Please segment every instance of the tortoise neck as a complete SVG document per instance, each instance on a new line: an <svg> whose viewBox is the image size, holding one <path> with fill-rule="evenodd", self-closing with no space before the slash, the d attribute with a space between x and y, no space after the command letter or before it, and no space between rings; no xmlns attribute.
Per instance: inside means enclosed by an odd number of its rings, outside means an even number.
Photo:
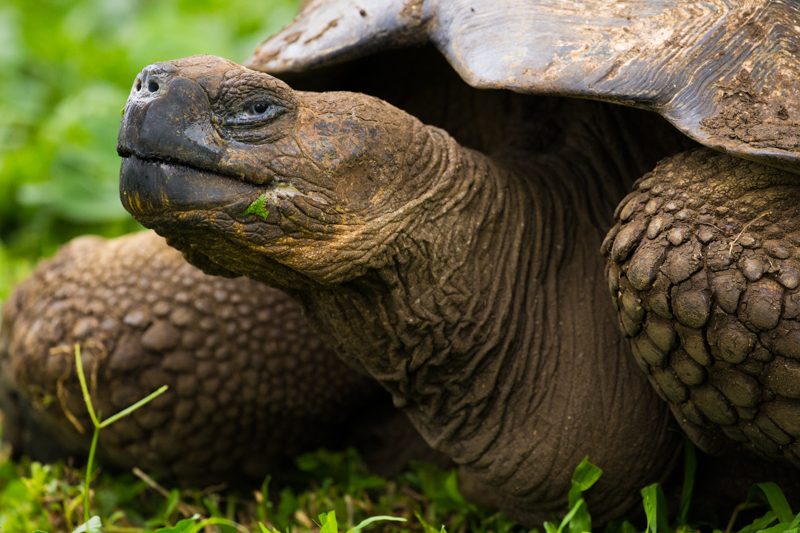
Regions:
<svg viewBox="0 0 800 533"><path fill-rule="evenodd" d="M622 505L621 494L632 494L646 480L626 462L607 455L632 448L670 457L664 446L671 442L663 436L669 417L622 344L607 292L599 249L609 215L601 211L618 200L619 182L634 179L603 161L601 150L587 154L572 146L555 155L536 156L516 165L500 165L477 152L461 147L440 131L431 129L430 137L446 187L421 211L413 229L396 237L385 265L345 284L303 294L311 316L346 361L377 379L393 396L428 443L452 458L480 482L496 487L511 486L501 497L535 502L539 512L559 509L568 486L571 469L587 452L595 460L620 467L606 476L609 486L600 505L610 509ZM570 446L557 446L556 439L568 431ZM653 432L639 432L639 425L651 424Z"/></svg>
<svg viewBox="0 0 800 533"><path fill-rule="evenodd" d="M475 349L489 350L509 333L510 320L498 320L498 310L506 307L504 300L515 293L515 273L509 272L506 257L517 257L524 262L531 227L523 222L529 192L480 153L463 148L441 130L426 127L423 152L428 161L415 167L429 169L437 175L418 181L431 184L424 193L431 198L416 211L415 220L407 222L388 247L383 265L354 280L328 288L320 286L300 294L315 321L329 334L340 351L354 366L362 368L392 392L398 405L409 406L420 399L418 387L426 388L433 382L445 383L449 378L437 368L447 365L458 380L455 358L468 365ZM446 396L451 392L445 386L439 393ZM441 397L435 404L448 403Z"/></svg>
<svg viewBox="0 0 800 533"><path fill-rule="evenodd" d="M495 401L496 385L524 358L527 376L543 382L554 379L560 351L581 352L620 341L603 278L599 247L621 193L637 176L607 154L617 126L598 127L576 110L580 138L570 130L565 143L547 154L490 158L459 145L441 129L422 126L425 142L419 143L419 154L408 154L415 170L433 174L414 181L429 184L424 193L428 198L394 236L382 265L351 281L328 288L320 285L301 294L315 320L350 364L364 370L391 391L398 405L419 411L419 418L440 429L444 418L455 424L453 412L475 411L457 424L480 428L484 403ZM581 339L592 346L575 346L573 319L577 316L598 326L600 339ZM498 380L490 386L475 379L476 375ZM571 329L569 340L561 333Z"/></svg>
<svg viewBox="0 0 800 533"><path fill-rule="evenodd" d="M473 460L451 450L452 443L473 437L487 440L480 450L472 447L478 457L491 439L484 422L488 410L504 411L512 396L525 396L526 403L541 385L555 379L557 355L548 352L558 352L558 324L547 316L561 316L552 308L553 300L573 287L558 288L555 278L575 248L587 248L587 244L575 231L558 189L545 181L515 174L475 151L460 146L440 130L428 127L429 143L425 150L437 163L425 165L438 173L431 188L439 191L421 211L411 230L401 233L390 246L389 258L383 267L332 289L321 288L302 295L313 319L347 362L371 375L393 394L395 404L405 409L428 442L463 463ZM599 248L599 232L595 231L592 252Z"/></svg>

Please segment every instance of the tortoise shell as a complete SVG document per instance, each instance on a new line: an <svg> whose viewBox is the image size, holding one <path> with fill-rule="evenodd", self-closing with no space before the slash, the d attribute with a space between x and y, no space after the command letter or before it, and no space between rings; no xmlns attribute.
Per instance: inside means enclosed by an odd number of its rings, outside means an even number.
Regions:
<svg viewBox="0 0 800 533"><path fill-rule="evenodd" d="M800 173L800 4L790 0L751 0L696 2L673 0L634 0L626 2L583 0L566 3L550 0L476 0L340 1L310 0L292 24L260 45L247 66L275 74L299 72L347 61L385 49L432 43L466 82L477 89L506 89L520 93L561 95L606 101L658 112L688 137L719 151Z"/></svg>

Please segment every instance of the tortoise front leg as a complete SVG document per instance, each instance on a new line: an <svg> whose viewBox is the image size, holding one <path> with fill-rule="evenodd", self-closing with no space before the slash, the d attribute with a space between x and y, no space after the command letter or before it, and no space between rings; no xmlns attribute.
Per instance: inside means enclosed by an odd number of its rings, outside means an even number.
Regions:
<svg viewBox="0 0 800 533"><path fill-rule="evenodd" d="M58 435L62 450L76 452L87 449L92 428L81 396L73 362L73 344L80 343L96 409L107 417L166 383L170 390L145 408L103 430L100 449L108 462L127 467L136 465L193 484L248 477L261 478L304 450L339 444L347 421L384 405L376 384L346 367L308 327L299 306L287 294L244 278L231 279L209 276L189 264L160 238L150 231L113 240L84 237L71 242L19 287L4 308L1 350L5 383L7 436L31 453L45 453L41 438L26 438L43 430ZM402 435L413 431L403 419L399 421ZM420 442L416 436L406 439L406 449L421 450L407 441Z"/></svg>
<svg viewBox="0 0 800 533"><path fill-rule="evenodd" d="M713 453L742 448L800 465L800 235L800 176L703 149L683 153L665 160L636 183L635 189L620 205L616 214L617 223L604 243L608 280L623 332L629 337L635 358L661 396L668 401L678 421L699 447Z"/></svg>

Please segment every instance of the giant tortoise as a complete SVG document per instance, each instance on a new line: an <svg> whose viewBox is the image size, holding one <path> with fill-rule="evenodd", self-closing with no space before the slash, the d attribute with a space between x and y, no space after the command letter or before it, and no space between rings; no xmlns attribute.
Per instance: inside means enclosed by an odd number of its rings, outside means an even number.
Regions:
<svg viewBox="0 0 800 533"><path fill-rule="evenodd" d="M800 6L790 1L750 0L736 2L480 0L311 0L291 25L262 44L246 66L206 55L148 65L134 81L119 133L121 200L138 220L166 238L191 263L212 275L243 276L282 289L300 301L317 331L347 364L379 381L429 445L456 462L465 494L532 525L564 509L572 468L586 455L605 471L600 483L588 495L589 505L602 521L629 510L643 484L666 477L674 467L681 437L674 422L705 452L788 463L792 476L800 462L800 230L794 226L800 214Z"/></svg>

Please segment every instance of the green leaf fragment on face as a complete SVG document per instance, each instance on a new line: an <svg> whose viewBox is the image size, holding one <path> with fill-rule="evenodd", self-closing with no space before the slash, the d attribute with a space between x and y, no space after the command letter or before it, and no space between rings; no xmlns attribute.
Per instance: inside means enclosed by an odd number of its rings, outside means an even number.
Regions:
<svg viewBox="0 0 800 533"><path fill-rule="evenodd" d="M269 212L266 208L267 197L267 193L262 193L256 200L251 203L248 207L242 214L244 216L251 215L255 215L265 220L268 218Z"/></svg>

